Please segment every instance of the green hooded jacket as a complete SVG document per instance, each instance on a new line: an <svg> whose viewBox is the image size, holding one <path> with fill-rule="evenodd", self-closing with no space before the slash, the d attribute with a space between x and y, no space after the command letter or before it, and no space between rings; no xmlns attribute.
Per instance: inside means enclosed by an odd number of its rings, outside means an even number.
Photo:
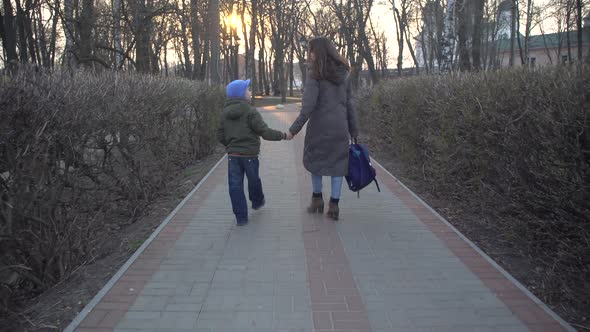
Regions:
<svg viewBox="0 0 590 332"><path fill-rule="evenodd" d="M271 129L267 125L258 111L250 106L246 100L240 99L228 99L225 103L219 126L217 132L217 138L219 142L225 146L227 154L250 156L257 156L260 151L260 137L266 140L273 141L279 141L286 138L283 132Z"/></svg>

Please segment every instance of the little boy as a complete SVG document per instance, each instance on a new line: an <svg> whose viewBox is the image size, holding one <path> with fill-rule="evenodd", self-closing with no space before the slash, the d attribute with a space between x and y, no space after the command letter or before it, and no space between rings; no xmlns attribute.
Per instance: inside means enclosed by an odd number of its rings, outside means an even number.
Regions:
<svg viewBox="0 0 590 332"><path fill-rule="evenodd" d="M249 198L252 203L252 207L255 211L265 205L265 199L259 174L259 162L258 157L260 150L260 137L266 140L275 141L283 140L288 138L287 134L269 128L258 111L249 105L251 95L248 89L251 80L235 80L226 87L227 98L217 133L217 137L220 143L224 145L228 154L228 174L229 192L233 211L236 217L238 227L248 224L248 209L243 186L244 172L248 179L248 186Z"/></svg>

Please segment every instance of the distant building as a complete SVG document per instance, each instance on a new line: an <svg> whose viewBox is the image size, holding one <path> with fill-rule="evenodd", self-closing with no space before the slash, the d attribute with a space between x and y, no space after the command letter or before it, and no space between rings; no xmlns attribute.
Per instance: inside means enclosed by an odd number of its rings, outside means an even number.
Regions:
<svg viewBox="0 0 590 332"><path fill-rule="evenodd" d="M524 64L533 67L560 64L574 62L578 61L577 57L579 46L583 49L584 58L590 56L590 15L583 20L582 39L582 44L578 46L578 41L577 37L578 31L562 32L529 36L528 43L528 59L524 58ZM513 0L506 0L499 4L497 23L497 31L495 41L488 41L493 51L492 55L495 67L505 67L509 66L510 53L511 20ZM523 57L526 57L525 50L525 36L519 33L515 39L513 48L514 50L514 66L521 66L523 61L521 61L521 49L523 53ZM568 55L568 39L569 37L570 53Z"/></svg>
<svg viewBox="0 0 590 332"><path fill-rule="evenodd" d="M525 49L525 36L519 33L514 40L514 66L522 66L521 53L525 64L533 67L574 62L578 61L578 47L582 48L584 57L590 57L590 15L584 19L582 34L582 43L578 46L577 31L536 35L528 36L528 60ZM508 67L511 53L510 40L512 29L516 29L517 20L514 20L515 26L511 26L514 9L514 0L504 0L498 6L498 11L495 22L485 23L482 28L484 36L481 52L481 61L488 67ZM440 48L441 32L443 25L441 21L441 8L436 6L432 1L428 1L423 10L422 33L415 38L415 52L419 68L430 67L433 71L437 70L440 57ZM468 24L468 29L472 29L474 24ZM570 51L568 55L568 39L569 38ZM467 43L467 47L471 47L470 39ZM471 30L466 34L471 37Z"/></svg>
<svg viewBox="0 0 590 332"><path fill-rule="evenodd" d="M590 25L583 28L583 35L582 44L578 46L577 31L571 31L569 33L556 33L530 36L528 43L528 59L524 59L524 63L532 67L569 63L578 61L578 49L580 46L583 50L584 57L590 56ZM509 65L510 53L510 39L502 39L495 42L496 53L495 56L495 65L498 67L505 67ZM518 66L522 65L520 54L521 47L524 55L524 36L520 35L521 46L518 45L518 40L515 40L514 51L514 65ZM568 35L571 51L568 55Z"/></svg>

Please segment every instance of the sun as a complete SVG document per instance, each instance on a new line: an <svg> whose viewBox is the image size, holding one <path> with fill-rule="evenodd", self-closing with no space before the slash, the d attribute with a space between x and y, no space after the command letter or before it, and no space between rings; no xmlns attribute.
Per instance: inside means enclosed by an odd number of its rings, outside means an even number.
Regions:
<svg viewBox="0 0 590 332"><path fill-rule="evenodd" d="M226 17L226 21L229 26L233 29L237 29L240 28L241 24L240 18L238 16L234 11L233 13Z"/></svg>

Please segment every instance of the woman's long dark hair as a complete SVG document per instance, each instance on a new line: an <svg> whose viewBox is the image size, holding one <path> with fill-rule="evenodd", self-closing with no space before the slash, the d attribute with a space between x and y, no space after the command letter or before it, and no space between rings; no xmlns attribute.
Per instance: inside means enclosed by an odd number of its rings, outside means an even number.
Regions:
<svg viewBox="0 0 590 332"><path fill-rule="evenodd" d="M325 37L317 37L309 40L309 52L314 54L315 59L310 62L311 75L313 79L320 80L328 80L334 82L338 81L338 76L337 71L338 67L344 66L348 72L350 67L346 59L339 54L335 46L331 40Z"/></svg>

